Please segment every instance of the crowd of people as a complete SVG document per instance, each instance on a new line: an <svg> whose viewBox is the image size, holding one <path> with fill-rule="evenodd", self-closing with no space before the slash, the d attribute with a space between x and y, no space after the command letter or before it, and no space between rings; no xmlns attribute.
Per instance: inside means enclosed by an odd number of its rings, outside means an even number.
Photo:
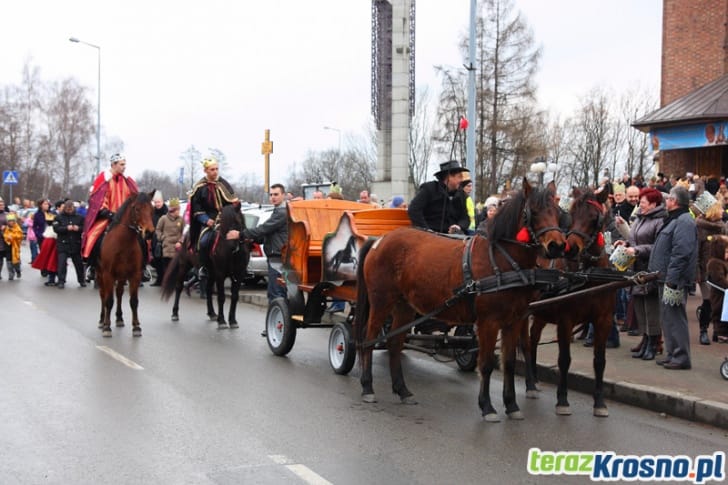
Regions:
<svg viewBox="0 0 728 485"><path fill-rule="evenodd" d="M613 329L606 345L619 348L619 332L642 336L641 342L631 350L635 359L652 360L662 351L658 364L667 369L689 369L691 365L686 303L688 296L700 292L702 303L699 308L700 344L728 343L728 311L723 311L724 292L728 285L728 188L724 178L687 173L682 177L666 177L661 173L647 181L626 174L616 180L605 176L593 191L608 191L610 220L608 251L617 269L660 272L657 281L617 291ZM111 156L109 169L98 175L91 189L87 208L83 201L40 199L35 204L37 210L22 218L17 204L9 209L0 197L0 279L5 265L8 281L22 277L21 242L27 238L31 255L31 265L46 278L45 285L62 289L66 287L68 260L72 263L79 286L84 287L94 278L93 269L104 231L127 197L139 191L135 181L125 175L126 161L122 154ZM147 262L157 271L153 286L161 285L165 269L178 250L198 251L201 265L200 280L206 278L207 254L212 226L224 205L239 203L230 184L218 174L219 164L213 157L202 160L205 176L192 188L187 214L180 214L180 200L171 198L167 204L159 191L153 197L155 233L148 246ZM472 234L481 230L495 214L505 196L494 195L475 205L471 196L473 186L468 169L455 160L441 163L432 181L424 183L410 202L400 195L394 195L385 206L406 209L413 226L445 234ZM296 198L280 184L273 184L269 194L275 210L268 221L241 234L240 238L263 243L269 262L268 299L285 296L285 288L275 283L280 275L278 261L287 238L286 202ZM376 207L383 207L374 193L362 190L358 202ZM326 198L342 198L340 186L332 187ZM568 210L569 198L556 195L565 215ZM190 246L183 249L183 240L189 224ZM587 346L592 345L589 331L581 335ZM312 198L324 198L322 191L316 191Z"/></svg>

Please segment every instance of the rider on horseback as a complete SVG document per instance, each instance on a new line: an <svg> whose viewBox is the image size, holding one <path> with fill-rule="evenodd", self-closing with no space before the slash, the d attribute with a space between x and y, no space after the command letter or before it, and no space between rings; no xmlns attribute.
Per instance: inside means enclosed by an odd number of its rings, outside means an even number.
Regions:
<svg viewBox="0 0 728 485"><path fill-rule="evenodd" d="M87 215L86 215L82 240L82 257L86 260L89 271L89 280L94 279L96 263L98 259L102 237L115 213L128 197L139 192L136 182L130 177L124 175L127 160L123 154L117 153L110 158L110 169L99 174L95 180L90 190Z"/></svg>
<svg viewBox="0 0 728 485"><path fill-rule="evenodd" d="M190 223L190 238L192 246L198 253L200 265L199 275L201 280L207 277L207 268L209 261L209 252L216 219L224 206L239 202L230 184L223 178L219 176L219 163L214 157L208 157L201 161L206 175L196 183L190 196L192 215Z"/></svg>

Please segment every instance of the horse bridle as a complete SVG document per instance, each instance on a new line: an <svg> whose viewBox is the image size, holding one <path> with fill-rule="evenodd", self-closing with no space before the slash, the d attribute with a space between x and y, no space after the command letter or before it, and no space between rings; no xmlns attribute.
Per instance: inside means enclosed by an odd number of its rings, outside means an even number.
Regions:
<svg viewBox="0 0 728 485"><path fill-rule="evenodd" d="M595 230L592 234L588 234L582 231L574 229L569 229L566 234L567 239L569 235L574 234L581 238L584 243L584 249L582 250L582 254L585 252L590 251L595 244L601 231L604 222L605 214L605 209L602 204L595 200L588 199L586 202L596 208L598 214L595 226ZM598 260L601 256L601 249L599 249L599 254L589 254L588 258L592 261Z"/></svg>
<svg viewBox="0 0 728 485"><path fill-rule="evenodd" d="M538 238L547 232L555 230L561 232L563 232L561 228L557 226L548 226L535 231L532 225L532 214L530 208L526 200L522 213L524 221L524 226L527 230L530 237L534 244L538 245Z"/></svg>

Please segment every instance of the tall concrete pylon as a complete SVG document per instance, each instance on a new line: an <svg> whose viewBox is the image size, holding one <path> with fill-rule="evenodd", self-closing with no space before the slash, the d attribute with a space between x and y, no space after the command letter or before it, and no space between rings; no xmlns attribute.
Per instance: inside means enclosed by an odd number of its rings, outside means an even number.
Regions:
<svg viewBox="0 0 728 485"><path fill-rule="evenodd" d="M379 196L380 202L386 202L394 195L403 195L408 202L414 195L414 189L409 170L409 137L410 121L414 111L415 19L415 0L372 0L372 114L376 122L377 152L376 176L371 191Z"/></svg>

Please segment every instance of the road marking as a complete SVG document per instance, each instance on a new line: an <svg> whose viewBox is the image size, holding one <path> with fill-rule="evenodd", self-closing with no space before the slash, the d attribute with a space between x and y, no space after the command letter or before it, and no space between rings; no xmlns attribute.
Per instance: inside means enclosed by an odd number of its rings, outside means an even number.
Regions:
<svg viewBox="0 0 728 485"><path fill-rule="evenodd" d="M286 466L285 467L289 470L310 485L333 485L332 483L322 477L306 466L301 464L294 464L284 455L269 455L269 458L277 464Z"/></svg>
<svg viewBox="0 0 728 485"><path fill-rule="evenodd" d="M96 348L105 353L114 359L123 364L135 370L144 370L144 368L138 364L129 359L106 346L96 346Z"/></svg>

